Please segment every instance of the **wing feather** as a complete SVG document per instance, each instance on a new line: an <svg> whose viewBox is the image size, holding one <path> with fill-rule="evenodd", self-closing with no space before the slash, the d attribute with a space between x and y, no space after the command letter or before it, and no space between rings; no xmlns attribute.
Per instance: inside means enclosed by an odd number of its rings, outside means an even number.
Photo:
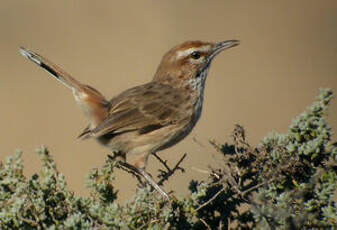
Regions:
<svg viewBox="0 0 337 230"><path fill-rule="evenodd" d="M169 86L160 84L155 82L150 82L150 83L132 88L113 98L110 102L110 109L109 114L105 120L101 122L98 126L90 131L91 132L86 131L86 134L97 137L111 133L116 134L123 132L138 130L140 134L146 133L174 123L183 115L179 109L179 98L182 97L181 92Z"/></svg>

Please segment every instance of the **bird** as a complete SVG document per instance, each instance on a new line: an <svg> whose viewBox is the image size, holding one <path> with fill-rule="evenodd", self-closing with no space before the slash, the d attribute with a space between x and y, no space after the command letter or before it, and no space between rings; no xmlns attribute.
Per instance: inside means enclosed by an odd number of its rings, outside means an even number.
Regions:
<svg viewBox="0 0 337 230"><path fill-rule="evenodd" d="M184 139L194 128L201 115L204 98L205 83L211 63L220 52L239 45L239 40L227 40L219 42L187 41L172 48L164 55L151 81L128 89L108 100L96 89L77 80L61 68L36 52L20 47L20 53L25 57L44 69L53 77L72 91L75 100L88 119L89 124L77 138L84 139L95 138L99 143L118 155L124 165L147 180L150 185L166 198L170 199L168 195L153 179L146 171L147 162L150 154L169 148ZM128 164L127 156L135 155L137 159L134 164Z"/></svg>

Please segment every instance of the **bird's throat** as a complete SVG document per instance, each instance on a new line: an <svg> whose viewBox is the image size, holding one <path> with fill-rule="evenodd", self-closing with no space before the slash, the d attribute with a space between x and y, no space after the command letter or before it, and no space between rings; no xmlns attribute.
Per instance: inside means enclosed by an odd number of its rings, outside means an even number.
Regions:
<svg viewBox="0 0 337 230"><path fill-rule="evenodd" d="M203 95L204 87L205 89L205 84L209 68L209 66L208 66L200 72L194 77L188 80L187 83L190 88L198 94L201 95Z"/></svg>

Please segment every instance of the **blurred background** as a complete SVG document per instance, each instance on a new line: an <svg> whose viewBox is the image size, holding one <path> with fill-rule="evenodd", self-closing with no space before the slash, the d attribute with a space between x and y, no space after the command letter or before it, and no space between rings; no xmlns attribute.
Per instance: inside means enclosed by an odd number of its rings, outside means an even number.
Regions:
<svg viewBox="0 0 337 230"><path fill-rule="evenodd" d="M81 195L88 195L85 185L85 176L91 168L102 166L109 151L98 145L94 140L80 141L75 138L87 126L87 121L75 104L71 92L35 65L23 58L17 50L21 46L36 51L61 66L79 80L96 88L109 98L130 87L150 81L163 54L172 47L187 40L220 41L230 39L240 39L241 45L219 55L213 63L206 85L203 115L193 132L184 140L173 147L158 154L173 166L184 153L188 154L182 165L186 170L186 174L177 173L165 186L165 191L175 190L177 195L185 195L190 179L203 180L206 175L199 170L207 170L209 165L218 166L221 158L209 144L209 139L214 139L221 143L227 142L236 123L241 124L246 129L248 141L255 145L271 131L286 132L291 121L311 104L321 87L331 87L337 94L337 2L333 0L318 1L314 0L252 1L220 0L152 1L70 0L47 1L41 0L24 1L18 0L2 0L0 8L0 26L1 30L0 45L0 102L2 109L0 116L0 160L20 149L24 151L25 174L29 175L40 170L41 165L34 151L38 147L44 144L51 150L60 171L66 176L70 189ZM118 171L114 183L119 192L120 201L127 200L136 191L136 180L124 172ZM335 99L329 110L329 123L337 132L337 100ZM156 176L158 166L157 161L151 157L149 172Z"/></svg>

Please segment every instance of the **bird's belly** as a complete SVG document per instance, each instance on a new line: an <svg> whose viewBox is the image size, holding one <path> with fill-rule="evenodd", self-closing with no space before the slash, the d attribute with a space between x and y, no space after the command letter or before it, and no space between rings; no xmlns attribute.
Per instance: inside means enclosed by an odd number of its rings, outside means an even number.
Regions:
<svg viewBox="0 0 337 230"><path fill-rule="evenodd" d="M189 135L195 126L199 119L201 115L201 113L202 107L198 108L197 108L194 114L189 122L185 124L184 128L181 128L180 131L176 132L176 133L174 136L173 134L170 140L169 140L155 151L158 151L163 150L167 148L171 147L179 142Z"/></svg>
<svg viewBox="0 0 337 230"><path fill-rule="evenodd" d="M182 127L177 125L173 125L167 126L149 133L143 134L139 134L138 131L133 131L124 133L111 137L105 136L97 138L97 140L99 143L113 151L119 152L120 151L125 153L128 155L136 155L153 152L159 151L170 147L176 144L187 136L191 131L195 125L196 122L191 122Z"/></svg>
<svg viewBox="0 0 337 230"><path fill-rule="evenodd" d="M126 132L121 134L109 137L110 136L104 136L97 138L98 142L113 151L120 151L125 153L128 155L141 154L153 152L158 151L162 146L171 141L177 132L175 126L167 126L145 134L140 134L137 130L135 131Z"/></svg>

